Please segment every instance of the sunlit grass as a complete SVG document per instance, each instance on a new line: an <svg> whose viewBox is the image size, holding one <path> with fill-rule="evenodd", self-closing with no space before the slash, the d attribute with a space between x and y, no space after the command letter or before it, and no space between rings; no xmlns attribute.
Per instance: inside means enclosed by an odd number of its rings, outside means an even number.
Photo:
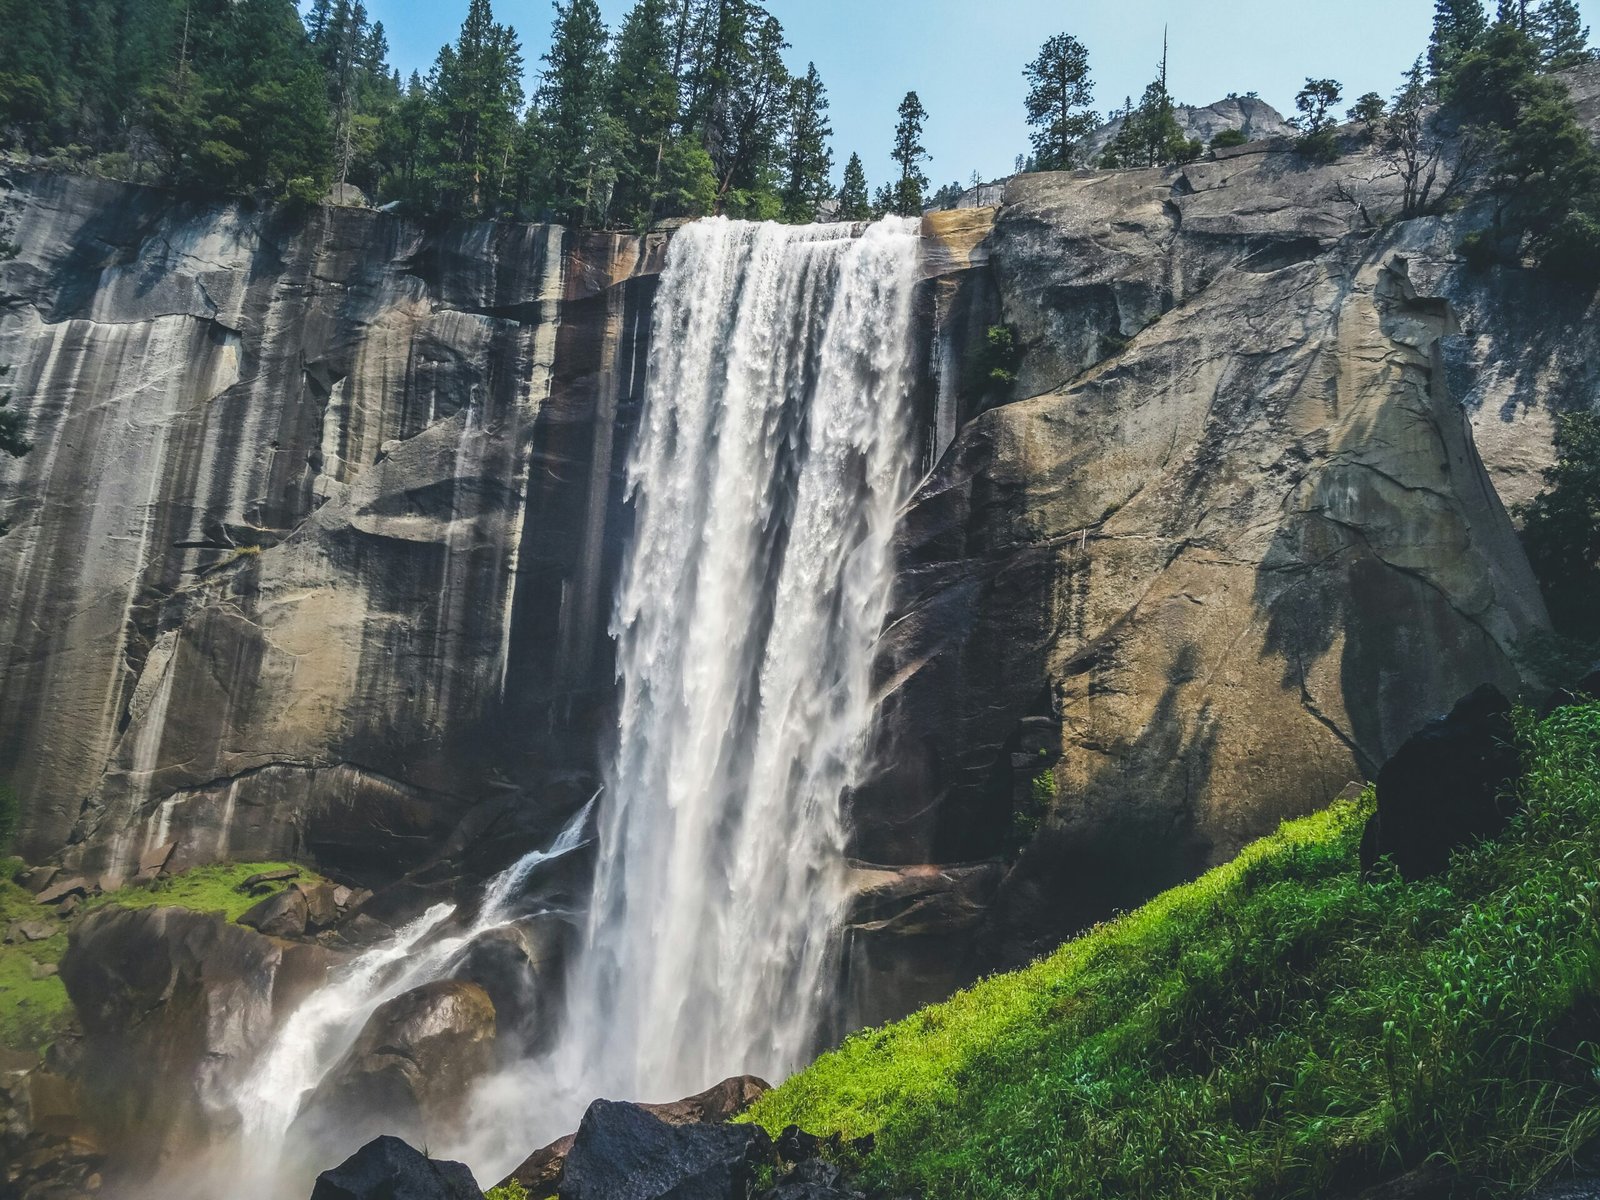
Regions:
<svg viewBox="0 0 1600 1200"><path fill-rule="evenodd" d="M1530 767L1520 787L1528 807L1505 840L1464 851L1441 880L1408 884L1391 874L1363 882L1356 855L1370 797L1287 824L1233 861L1072 942L1022 971L994 977L892 1026L858 1035L761 1100L750 1115L774 1133L793 1122L815 1132L876 1135L867 1180L942 1197L1305 1197L1336 1194L1439 1157L1491 1189L1512 1188L1559 1170L1600 1128L1599 1055L1585 1039L1600 981L1600 704L1521 724Z"/></svg>

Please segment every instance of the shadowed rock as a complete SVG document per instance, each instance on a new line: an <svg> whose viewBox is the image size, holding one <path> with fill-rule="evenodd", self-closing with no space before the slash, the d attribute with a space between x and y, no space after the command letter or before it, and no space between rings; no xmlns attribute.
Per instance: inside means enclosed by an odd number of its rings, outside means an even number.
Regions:
<svg viewBox="0 0 1600 1200"><path fill-rule="evenodd" d="M431 1159L395 1136L380 1136L369 1142L339 1166L321 1174L311 1194L311 1200L482 1200L482 1195L469 1169L462 1163Z"/></svg>
<svg viewBox="0 0 1600 1200"><path fill-rule="evenodd" d="M560 1200L710 1200L746 1200L759 1168L773 1159L770 1140L758 1126L745 1125L670 1124L636 1104L598 1100L587 1109L563 1168L559 1188Z"/></svg>
<svg viewBox="0 0 1600 1200"><path fill-rule="evenodd" d="M1389 857L1406 879L1417 879L1446 869L1451 851L1479 839L1495 837L1502 832L1516 804L1508 789L1522 769L1509 700L1496 688L1486 684L1462 700L1445 717L1434 720L1406 741L1377 774L1377 809L1364 834L1361 850L1362 865L1369 870L1379 858Z"/></svg>

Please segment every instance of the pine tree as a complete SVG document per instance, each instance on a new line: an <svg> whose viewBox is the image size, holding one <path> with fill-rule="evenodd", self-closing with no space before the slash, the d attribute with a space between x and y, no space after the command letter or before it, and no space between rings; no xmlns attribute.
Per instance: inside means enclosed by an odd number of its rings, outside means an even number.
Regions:
<svg viewBox="0 0 1600 1200"><path fill-rule="evenodd" d="M1582 23L1582 19L1574 0L1544 0L1523 26L1539 47L1541 60L1546 70L1561 70L1594 61L1595 53L1588 45L1589 31Z"/></svg>
<svg viewBox="0 0 1600 1200"><path fill-rule="evenodd" d="M1097 124L1096 114L1086 108L1093 100L1093 85L1089 76L1087 49L1072 36L1062 33L1047 39L1035 59L1024 68L1024 76L1030 86L1025 102L1028 123L1036 127L1031 137L1037 170L1065 170L1077 164L1077 145Z"/></svg>
<svg viewBox="0 0 1600 1200"><path fill-rule="evenodd" d="M1481 0L1436 0L1434 21L1428 54L1429 73L1436 82L1447 79L1464 56L1475 47L1486 31L1489 24Z"/></svg>
<svg viewBox="0 0 1600 1200"><path fill-rule="evenodd" d="M670 0L639 0L624 20L618 35L608 88L607 111L623 135L611 210L630 225L647 227L655 214L663 162L678 113L678 83L671 68L672 42L668 21Z"/></svg>
<svg viewBox="0 0 1600 1200"><path fill-rule="evenodd" d="M893 191L892 210L900 216L918 216L922 212L924 191L928 185L928 179L921 169L921 161L932 159L920 141L927 114L916 92L907 93L899 107L892 159L900 166L900 177Z"/></svg>
<svg viewBox="0 0 1600 1200"><path fill-rule="evenodd" d="M513 30L494 21L489 0L472 0L455 45L441 48L429 81L430 150L435 199L444 208L476 213L495 211L510 182L511 158L517 130L516 112L522 105L520 46Z"/></svg>
<svg viewBox="0 0 1600 1200"><path fill-rule="evenodd" d="M809 63L805 76L795 79L791 85L790 118L785 153L787 178L781 195L785 220L801 223L815 221L819 205L831 195L832 153L827 142L833 131L827 119L828 102L825 89L813 63Z"/></svg>
<svg viewBox="0 0 1600 1200"><path fill-rule="evenodd" d="M557 3L551 46L544 58L546 68L537 98L544 134L545 197L551 209L562 219L578 225L603 214L610 203L610 187L624 135L607 111L607 34L596 0L565 0Z"/></svg>
<svg viewBox="0 0 1600 1200"><path fill-rule="evenodd" d="M1137 106L1130 103L1123 113L1121 129L1101 156L1100 165L1104 167L1152 167L1197 157L1202 148L1186 139L1175 112L1176 107L1168 87L1168 52L1164 36L1163 53L1156 79L1149 84Z"/></svg>
<svg viewBox="0 0 1600 1200"><path fill-rule="evenodd" d="M1332 111L1342 98L1342 84L1332 79L1308 78L1305 85L1296 96L1296 106L1300 116L1298 120L1301 132L1297 147L1301 154L1318 161L1332 161L1338 154L1337 131Z"/></svg>
<svg viewBox="0 0 1600 1200"><path fill-rule="evenodd" d="M852 153L845 166L842 185L838 195L839 209L839 219L847 221L860 221L869 219L872 214L872 206L863 166L858 154Z"/></svg>

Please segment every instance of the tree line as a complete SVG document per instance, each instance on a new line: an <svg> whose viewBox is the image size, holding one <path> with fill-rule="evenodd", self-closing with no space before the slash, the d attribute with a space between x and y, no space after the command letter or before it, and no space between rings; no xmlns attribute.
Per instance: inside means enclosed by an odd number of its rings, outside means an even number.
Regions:
<svg viewBox="0 0 1600 1200"><path fill-rule="evenodd" d="M389 63L386 33L360 0L315 0L303 17L293 0L0 0L11 49L0 66L0 143L28 152L66 155L116 177L234 193L260 192L314 203L336 185L353 185L377 201L435 213L556 219L584 225L640 226L661 218L711 213L803 222L834 206L847 217L922 210L925 112L914 92L901 104L893 151L901 174L870 195L860 157L851 155L842 191L834 188L828 92L814 65L790 72L783 26L755 0L638 0L615 31L608 30L594 0L557 0L551 38L531 95L523 94L524 56L516 30L496 20L488 0L472 0L455 42L441 48L430 71L403 79Z"/></svg>

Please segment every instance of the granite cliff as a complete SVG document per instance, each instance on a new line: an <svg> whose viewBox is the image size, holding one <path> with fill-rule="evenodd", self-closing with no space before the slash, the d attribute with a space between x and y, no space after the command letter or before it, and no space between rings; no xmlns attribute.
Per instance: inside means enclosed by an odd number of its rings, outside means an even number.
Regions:
<svg viewBox="0 0 1600 1200"><path fill-rule="evenodd" d="M1530 271L1469 272L1453 249L1483 208L1397 223L1396 188L1379 156L1354 142L1339 163L1314 167L1270 141L1177 169L1016 177L997 206L928 216L918 323L920 485L902 515L896 605L881 642L877 772L851 799L861 896L852 930L856 1017L881 1017L1222 859L1284 817L1318 808L1477 682L1519 688L1518 643L1546 620L1505 506L1530 494L1549 455L1551 411L1594 401L1593 298L1557 290ZM115 879L229 857L296 857L365 886L482 875L585 801L613 681L607 616L629 517L619 486L649 347L651 298L670 230L643 237L494 223L430 225L359 209L274 210L183 200L148 189L13 169L6 180L22 255L0 268L0 343L35 450L1 469L0 770L24 798L21 854ZM1016 338L1009 383L991 381L986 331L1003 323Z"/></svg>

